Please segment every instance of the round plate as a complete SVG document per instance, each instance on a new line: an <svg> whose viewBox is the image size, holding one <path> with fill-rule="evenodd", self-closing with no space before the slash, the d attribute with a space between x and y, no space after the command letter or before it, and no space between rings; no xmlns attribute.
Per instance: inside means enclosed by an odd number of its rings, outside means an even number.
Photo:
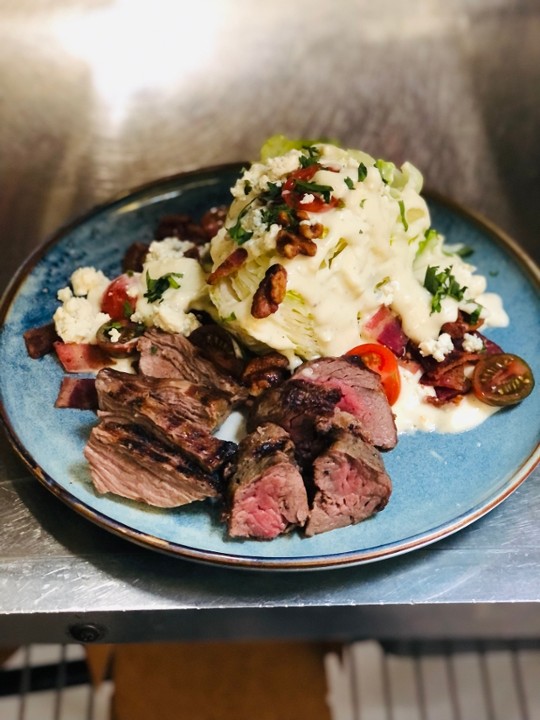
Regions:
<svg viewBox="0 0 540 720"><path fill-rule="evenodd" d="M478 428L458 435L420 434L401 436L397 448L383 457L394 488L388 507L377 516L357 525L305 539L295 532L268 542L230 540L215 509L210 503L196 503L180 509L160 510L110 495L96 495L82 451L96 418L93 412L53 408L63 372L54 355L31 361L24 348L23 331L49 322L57 305L56 291L65 285L76 266L91 265L111 276L117 275L124 250L134 241L150 241L158 218L167 213L187 212L197 217L212 205L230 202L230 189L242 167L236 164L192 172L158 181L97 209L59 232L24 265L5 295L0 312L4 323L0 337L0 385L2 417L14 446L33 473L47 488L77 511L103 527L137 543L189 559L237 567L289 570L333 567L373 562L419 548L460 530L499 504L523 481L538 461L538 419L540 415L540 395L537 390L519 406L498 412ZM508 328L489 331L489 336L502 347L525 357L540 380L540 310L538 270L510 239L485 222L434 196L428 197L434 227L446 235L448 243L463 243L474 248L473 263L489 280L489 289L502 295L511 322Z"/></svg>

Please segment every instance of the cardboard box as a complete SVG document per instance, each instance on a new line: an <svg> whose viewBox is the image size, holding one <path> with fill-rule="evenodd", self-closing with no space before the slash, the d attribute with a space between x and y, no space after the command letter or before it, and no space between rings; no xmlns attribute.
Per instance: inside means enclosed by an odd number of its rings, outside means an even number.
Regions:
<svg viewBox="0 0 540 720"><path fill-rule="evenodd" d="M202 643L142 644L87 648L92 677L99 683L109 658L112 662L112 677L115 685L110 720L264 720L297 720L303 716L313 720L331 720L326 700L327 689L323 660L329 645L303 642L256 642Z"/></svg>

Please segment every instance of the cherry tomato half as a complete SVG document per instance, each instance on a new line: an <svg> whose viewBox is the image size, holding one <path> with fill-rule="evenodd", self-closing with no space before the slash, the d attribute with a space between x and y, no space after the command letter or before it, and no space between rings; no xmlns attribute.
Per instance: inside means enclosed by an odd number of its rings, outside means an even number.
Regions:
<svg viewBox="0 0 540 720"><path fill-rule="evenodd" d="M134 288L138 283L137 278L126 273L124 273L113 280L106 289L101 302L101 311L108 314L112 320L119 320L129 318L136 308L137 298L129 294L130 289Z"/></svg>
<svg viewBox="0 0 540 720"><path fill-rule="evenodd" d="M535 383L532 371L528 364L521 357L508 353L496 353L484 357L476 364L472 380L473 391L478 399L487 404L495 406L503 406L516 404L520 402L532 392Z"/></svg>
<svg viewBox="0 0 540 720"><path fill-rule="evenodd" d="M377 343L367 343L358 346L348 351L345 355L352 355L360 357L366 366L370 369L378 373L381 377L382 385L390 405L394 404L399 396L401 388L401 381L398 364L396 357L387 347Z"/></svg>
<svg viewBox="0 0 540 720"><path fill-rule="evenodd" d="M303 210L307 212L324 212L334 207L338 204L338 200L331 195L329 202L315 192L311 193L297 186L297 182L309 182L321 166L317 163L295 170L287 179L283 186L282 193L282 197L285 203L294 210ZM307 194L313 195L313 199L308 202L303 202Z"/></svg>
<svg viewBox="0 0 540 720"><path fill-rule="evenodd" d="M135 323L125 319L111 320L101 326L96 333L97 345L112 358L125 358L135 353L138 339L143 333L145 329L144 325Z"/></svg>

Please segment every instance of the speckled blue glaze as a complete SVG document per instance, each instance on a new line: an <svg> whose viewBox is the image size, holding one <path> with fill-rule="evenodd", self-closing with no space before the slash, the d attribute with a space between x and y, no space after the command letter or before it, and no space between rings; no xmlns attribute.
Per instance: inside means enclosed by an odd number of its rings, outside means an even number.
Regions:
<svg viewBox="0 0 540 720"><path fill-rule="evenodd" d="M0 388L3 419L14 446L41 482L76 510L106 528L143 545L200 561L243 567L285 569L321 568L364 563L407 552L442 538L476 520L505 499L525 478L537 461L540 409L540 392L538 388L521 405L495 414L477 429L458 435L418 434L402 437L395 450L385 455L385 463L395 486L391 500L385 511L364 523L306 539L295 533L269 542L227 540L216 509L207 503L171 510L158 510L110 496L98 496L93 489L82 451L96 416L92 412L54 409L54 403L63 372L53 355L32 361L26 354L22 335L26 329L48 323L57 305L56 290L66 285L75 266L92 265L112 276L118 273L124 250L134 241L150 241L158 217L170 212L189 212L197 217L211 205L230 201L229 190L241 167L234 164L162 180L95 211L61 231L34 256L19 273L4 298L1 311L4 323L0 336ZM462 242L474 248L474 263L489 279L489 289L502 295L511 320L510 327L489 332L490 337L504 348L526 357L540 379L540 305L537 274L510 241L492 228L440 199L429 199L434 224L451 243Z"/></svg>

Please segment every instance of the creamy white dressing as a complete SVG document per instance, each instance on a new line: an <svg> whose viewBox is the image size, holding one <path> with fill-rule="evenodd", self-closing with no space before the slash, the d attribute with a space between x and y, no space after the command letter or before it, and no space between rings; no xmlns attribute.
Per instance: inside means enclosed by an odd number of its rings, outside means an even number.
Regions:
<svg viewBox="0 0 540 720"><path fill-rule="evenodd" d="M398 399L392 407L395 417L398 434L408 434L416 431L450 433L460 433L478 426L499 409L481 402L472 394L465 395L457 405L452 403L438 407L426 401L428 397L434 395L433 388L417 383L422 372L412 373L405 368L400 368L401 383L401 391Z"/></svg>

